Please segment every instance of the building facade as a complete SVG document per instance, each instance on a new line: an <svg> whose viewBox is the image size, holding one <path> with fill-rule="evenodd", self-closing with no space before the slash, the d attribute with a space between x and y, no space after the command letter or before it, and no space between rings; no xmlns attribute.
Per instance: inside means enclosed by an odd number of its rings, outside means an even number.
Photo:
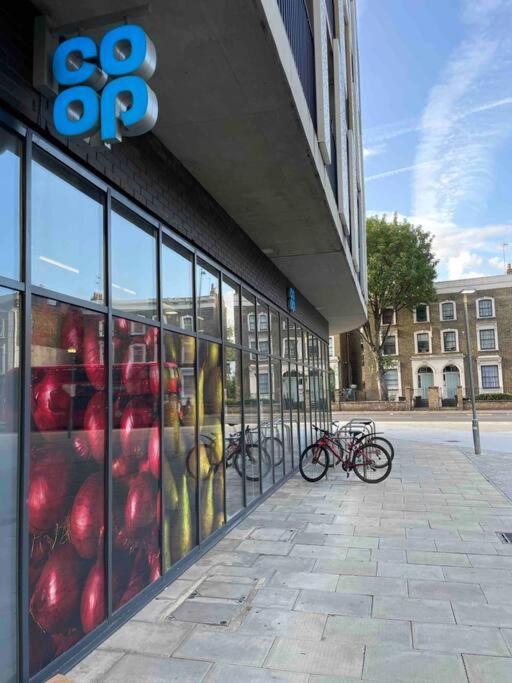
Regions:
<svg viewBox="0 0 512 683"><path fill-rule="evenodd" d="M362 380L362 347L361 338L357 330L341 333L330 335L328 345L331 400L337 401L354 400L362 400L361 384Z"/></svg>
<svg viewBox="0 0 512 683"><path fill-rule="evenodd" d="M0 681L41 681L66 670L150 600L296 468L300 452L314 437L314 426L328 421L328 333L357 328L366 318L366 251L355 0L224 0L214 3L154 0L149 7L109 0L64 3L59 0L22 0L0 8L0 435L2 584L0 588Z"/></svg>
<svg viewBox="0 0 512 683"><path fill-rule="evenodd" d="M437 282L435 286L437 297L435 301L418 306L415 310L401 310L397 314L390 310L384 313L384 323L390 323L390 330L384 345L391 365L385 377L389 396L393 401L405 397L407 387L411 388L416 405L421 406L428 400L429 387L437 387L444 405L453 405L457 396L457 387L462 387L462 395L467 398L469 390L468 362L462 289L475 291L468 295L468 316L476 393L482 395L512 393L512 270L510 265L505 275ZM378 399L378 391L369 353L365 353L363 377L367 401Z"/></svg>

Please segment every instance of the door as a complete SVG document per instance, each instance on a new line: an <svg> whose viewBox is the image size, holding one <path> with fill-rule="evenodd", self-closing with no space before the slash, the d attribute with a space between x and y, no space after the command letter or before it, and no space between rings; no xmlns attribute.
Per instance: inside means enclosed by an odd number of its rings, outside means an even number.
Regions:
<svg viewBox="0 0 512 683"><path fill-rule="evenodd" d="M423 367L418 370L418 387L420 391L420 395L423 400L428 400L428 388L434 385L433 377L433 373L431 369L427 367Z"/></svg>
<svg viewBox="0 0 512 683"><path fill-rule="evenodd" d="M443 371L444 386L445 392L445 398L451 399L456 398L457 388L460 384L460 374L458 368L455 366L451 365L445 367Z"/></svg>

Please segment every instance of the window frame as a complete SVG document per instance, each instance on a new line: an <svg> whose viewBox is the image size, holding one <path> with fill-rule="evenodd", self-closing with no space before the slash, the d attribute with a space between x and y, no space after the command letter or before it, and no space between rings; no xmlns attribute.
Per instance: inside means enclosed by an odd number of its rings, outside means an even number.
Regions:
<svg viewBox="0 0 512 683"><path fill-rule="evenodd" d="M495 363L484 363L479 365L479 373L480 387L482 391L487 392L493 392L498 389L502 389L502 381L500 375L500 368L499 364ZM482 372L484 368L496 368L496 373L497 385L492 387L484 385L484 377Z"/></svg>
<svg viewBox="0 0 512 683"><path fill-rule="evenodd" d="M390 327L396 325L396 309L387 308L382 310L380 318L381 323L381 327L387 326L389 325ZM384 312L389 310L392 311L392 319L391 323L388 323L384 321Z"/></svg>
<svg viewBox="0 0 512 683"><path fill-rule="evenodd" d="M413 310L413 320L415 324L430 323L430 305L426 303L419 303ZM417 317L417 309L421 306L425 306L426 312L426 319L424 320L418 320Z"/></svg>
<svg viewBox="0 0 512 683"><path fill-rule="evenodd" d="M420 355L427 355L432 354L432 334L431 330L419 330L414 333L414 350L415 354ZM428 335L429 345L429 351L418 351L418 335L422 335L424 334Z"/></svg>
<svg viewBox="0 0 512 683"><path fill-rule="evenodd" d="M439 314L440 322L455 322L457 319L457 312L456 301L452 300L445 300L440 302L439 303ZM453 306L453 318L445 318L443 312L443 305L450 304Z"/></svg>
<svg viewBox="0 0 512 683"><path fill-rule="evenodd" d="M487 320L496 317L495 310L495 301L494 297L487 296L483 296L476 299L475 303L476 309L476 315L477 319L482 320ZM488 300L491 302L491 315L480 315L480 303Z"/></svg>
<svg viewBox="0 0 512 683"><path fill-rule="evenodd" d="M493 324L482 324L478 325L476 330L477 334L477 345L478 351L484 351L486 352L491 351L495 351L499 350L498 335L497 323ZM481 341L481 332L493 330L494 336L494 347L483 347Z"/></svg>
<svg viewBox="0 0 512 683"><path fill-rule="evenodd" d="M382 350L385 356L395 356L399 355L399 349L398 334L396 331L392 334L390 334L386 335L386 338L383 343ZM386 353L385 350L385 345L386 343L390 338L395 340L395 344L394 347L395 349L393 353Z"/></svg>
<svg viewBox="0 0 512 683"><path fill-rule="evenodd" d="M454 353L459 352L459 341L458 330L454 328L447 328L445 329L441 329L441 347L443 353ZM446 333L455 333L455 349L449 349L451 350L446 349L445 338Z"/></svg>

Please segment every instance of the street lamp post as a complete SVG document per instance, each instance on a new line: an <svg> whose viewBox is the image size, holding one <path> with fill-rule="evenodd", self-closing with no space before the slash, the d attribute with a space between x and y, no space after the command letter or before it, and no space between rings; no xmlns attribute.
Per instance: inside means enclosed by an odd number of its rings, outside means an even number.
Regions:
<svg viewBox="0 0 512 683"><path fill-rule="evenodd" d="M480 436L478 418L476 408L473 374L473 363L470 334L468 311L468 302L467 298L468 294L473 294L476 290L464 289L460 292L463 296L465 323L466 341L468 361L469 371L469 376L470 396L472 408L472 430L475 455L480 455L481 453Z"/></svg>

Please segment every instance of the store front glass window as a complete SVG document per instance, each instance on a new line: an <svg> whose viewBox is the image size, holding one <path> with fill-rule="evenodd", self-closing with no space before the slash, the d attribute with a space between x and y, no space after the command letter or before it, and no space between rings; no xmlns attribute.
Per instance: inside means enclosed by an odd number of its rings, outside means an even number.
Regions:
<svg viewBox="0 0 512 683"><path fill-rule="evenodd" d="M20 299L19 294L4 288L0 288L0 470L2 479L2 495L0 499L0 527L2 579L0 587L0 659L2 666L0 673L0 681L16 681L17 624L17 510L19 427L19 349L21 320Z"/></svg>
<svg viewBox="0 0 512 683"><path fill-rule="evenodd" d="M172 332L165 331L163 342L164 347L163 384L164 397L163 412L164 432L163 436L164 452L162 463L162 487L164 492L163 527L164 532L163 565L165 571L187 554L197 545L197 505L196 500L197 482L196 415L196 379L195 366L196 340L192 337Z"/></svg>
<svg viewBox="0 0 512 683"><path fill-rule="evenodd" d="M2 210L0 214L0 275L16 280L20 279L20 229L21 201L20 190L21 186L20 167L21 144L17 138L0 128L0 195L2 203Z"/></svg>
<svg viewBox="0 0 512 683"><path fill-rule="evenodd" d="M257 362L255 354L243 351L243 398L245 425L245 448L244 452L245 470L246 499L248 503L260 495L259 434L258 383Z"/></svg>
<svg viewBox="0 0 512 683"><path fill-rule="evenodd" d="M135 597L146 586L161 576L160 542L159 538L160 516L160 425L159 407L160 403L159 329L140 323L133 323L123 318L114 318L113 353L114 366L113 387L113 458L112 462L113 492L113 543L112 572L113 610L118 609Z"/></svg>
<svg viewBox="0 0 512 683"><path fill-rule="evenodd" d="M163 243L161 268L163 319L164 323L187 330L192 331L194 306L193 295L193 270L191 254L181 247L170 240L165 239Z"/></svg>
<svg viewBox="0 0 512 683"><path fill-rule="evenodd" d="M27 506L29 519L29 592L30 672L35 673L102 623L107 616L105 563L105 479L104 475L106 412L105 408L106 374L103 356L104 344L105 316L46 298L33 297L32 316L31 386L32 412L31 455ZM130 590L129 551L121 550L124 562L114 568L119 600ZM119 525L134 542L134 526L127 527L127 508L120 503L118 514Z"/></svg>
<svg viewBox="0 0 512 683"><path fill-rule="evenodd" d="M157 319L156 243L153 229L120 206L116 205L111 217L111 234L112 248L111 252L112 272L112 306L127 313Z"/></svg>
<svg viewBox="0 0 512 683"><path fill-rule="evenodd" d="M272 399L273 421L273 448L275 480L276 482L283 477L284 471L284 446L287 435L283 422L282 409L282 390L281 361L277 359L272 359L271 363L272 377Z"/></svg>
<svg viewBox="0 0 512 683"><path fill-rule="evenodd" d="M219 275L218 271L199 259L196 268L196 286L197 308L197 331L215 337L220 337L220 306Z"/></svg>
<svg viewBox="0 0 512 683"><path fill-rule="evenodd" d="M222 286L223 316L224 341L240 344L240 286L226 277L223 277Z"/></svg>
<svg viewBox="0 0 512 683"><path fill-rule="evenodd" d="M43 152L35 149L32 167L32 180L31 225L32 237L31 252L32 284L96 303L104 303L104 208L100 191L87 183Z"/></svg>
<svg viewBox="0 0 512 683"><path fill-rule="evenodd" d="M238 349L225 348L224 377L224 417L226 480L226 508L227 517L230 518L244 507L243 463L242 425L241 402L241 353Z"/></svg>
<svg viewBox="0 0 512 683"><path fill-rule="evenodd" d="M224 500L224 472L223 463L224 451L222 413L223 396L222 373L222 357L220 344L198 339L198 415L199 435L198 468L199 474L200 524L201 540L205 539L225 523Z"/></svg>

